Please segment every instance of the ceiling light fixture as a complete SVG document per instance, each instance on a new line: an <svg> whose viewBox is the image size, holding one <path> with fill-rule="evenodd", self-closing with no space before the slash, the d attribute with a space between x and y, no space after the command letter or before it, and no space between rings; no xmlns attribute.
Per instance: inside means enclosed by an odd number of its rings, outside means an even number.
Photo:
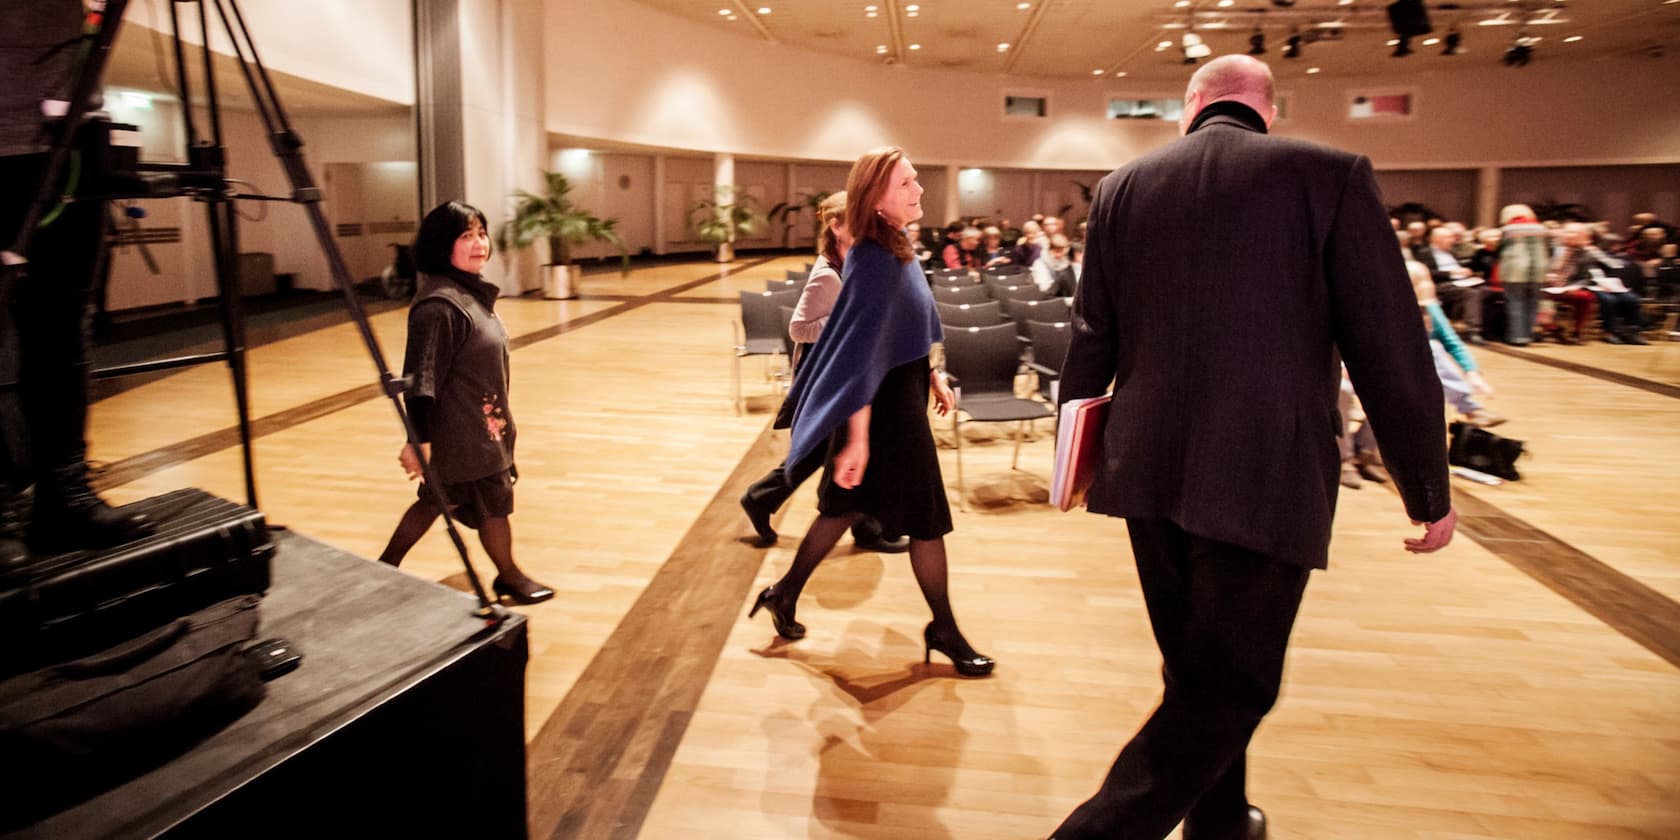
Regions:
<svg viewBox="0 0 1680 840"><path fill-rule="evenodd" d="M913 43L908 45L908 49L912 51L918 51L921 49L921 45L918 43Z"/></svg>
<svg viewBox="0 0 1680 840"><path fill-rule="evenodd" d="M1398 58L1404 57L1414 54L1411 45L1411 40L1409 36L1403 36L1399 38L1391 57Z"/></svg>
<svg viewBox="0 0 1680 840"><path fill-rule="evenodd" d="M1462 51L1461 45L1462 41L1462 35L1456 28L1449 31L1444 40L1444 47L1441 54L1444 56L1454 56L1459 55Z"/></svg>
<svg viewBox="0 0 1680 840"><path fill-rule="evenodd" d="M768 15L772 13L772 9L769 7L759 7L756 12L760 15Z"/></svg>
<svg viewBox="0 0 1680 840"><path fill-rule="evenodd" d="M1321 72L1321 68L1317 67L1309 67L1305 72L1308 74L1317 74Z"/></svg>
<svg viewBox="0 0 1680 840"><path fill-rule="evenodd" d="M1525 66L1532 60L1534 44L1540 39L1526 36L1523 32L1519 31L1511 46L1505 52L1501 60L1504 65L1512 68Z"/></svg>
<svg viewBox="0 0 1680 840"><path fill-rule="evenodd" d="M877 45L875 49L876 54L880 55L888 53L888 47L885 45Z"/></svg>
<svg viewBox="0 0 1680 840"><path fill-rule="evenodd" d="M1249 38L1249 48L1247 52L1248 55L1261 55L1266 54L1265 37L1262 31L1258 28L1253 31Z"/></svg>
<svg viewBox="0 0 1680 840"><path fill-rule="evenodd" d="M997 44L997 52L1006 52L1010 49L1010 44L1006 42Z"/></svg>
<svg viewBox="0 0 1680 840"><path fill-rule="evenodd" d="M1584 36L1576 35L1572 35L1563 39L1563 43L1574 43L1582 40ZM1680 2L1680 0L1675 1Z"/></svg>
<svg viewBox="0 0 1680 840"><path fill-rule="evenodd" d="M723 8L718 11L719 16L728 16L733 14L732 10L727 8Z"/></svg>
<svg viewBox="0 0 1680 840"><path fill-rule="evenodd" d="M1016 10L1027 10L1031 8L1031 3L1025 2L1017 3Z"/></svg>
<svg viewBox="0 0 1680 840"><path fill-rule="evenodd" d="M1103 75L1105 71L1101 69L1097 69L1092 71L1092 76L1099 76Z"/></svg>
<svg viewBox="0 0 1680 840"><path fill-rule="evenodd" d="M1287 59L1297 59L1301 56L1302 40L1300 35L1292 33L1286 41L1286 45L1283 51L1283 57Z"/></svg>

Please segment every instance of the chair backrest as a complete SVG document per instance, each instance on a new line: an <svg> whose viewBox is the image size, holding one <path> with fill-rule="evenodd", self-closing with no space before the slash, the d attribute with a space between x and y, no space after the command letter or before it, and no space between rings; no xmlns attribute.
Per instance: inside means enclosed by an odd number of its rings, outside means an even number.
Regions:
<svg viewBox="0 0 1680 840"><path fill-rule="evenodd" d="M992 283L985 286L993 299L1004 300L1042 300L1050 298L1050 294L1038 288L1036 284L1029 281L1020 284L1010 285L999 283Z"/></svg>
<svg viewBox="0 0 1680 840"><path fill-rule="evenodd" d="M936 268L929 269L928 273L932 278L947 277L960 278L971 281L971 276L968 269L964 268L949 268L941 266Z"/></svg>
<svg viewBox="0 0 1680 840"><path fill-rule="evenodd" d="M803 270L793 270L791 269L785 270L786 279L790 281L797 281L801 283L805 282L809 278L810 268Z"/></svg>
<svg viewBox="0 0 1680 840"><path fill-rule="evenodd" d="M945 367L958 381L966 398L973 395L992 394L1013 395L1015 376L1019 369L1020 349L1013 324L1002 323L994 326L955 328L946 330L944 339Z"/></svg>
<svg viewBox="0 0 1680 840"><path fill-rule="evenodd" d="M1071 323L1067 321L1049 322L1032 320L1026 322L1029 337L1032 344L1034 363L1040 366L1055 371L1059 374L1065 362L1071 340Z"/></svg>
<svg viewBox="0 0 1680 840"><path fill-rule="evenodd" d="M766 290L773 292L791 290L802 290L806 284L805 279L788 279L784 280L768 279L765 283Z"/></svg>
<svg viewBox="0 0 1680 840"><path fill-rule="evenodd" d="M985 288L979 285L947 286L936 284L931 288L935 301L939 303L954 304L967 304L983 303L992 299Z"/></svg>
<svg viewBox="0 0 1680 840"><path fill-rule="evenodd" d="M785 355L791 360L795 354L795 344L790 331L790 326L795 310L795 306L781 305L778 309L780 331Z"/></svg>
<svg viewBox="0 0 1680 840"><path fill-rule="evenodd" d="M982 269L982 274L985 279L1030 275L1030 267L1011 263L986 267Z"/></svg>
<svg viewBox="0 0 1680 840"><path fill-rule="evenodd" d="M929 275L928 279L930 284L936 286L973 286L978 284L966 273L948 274Z"/></svg>
<svg viewBox="0 0 1680 840"><path fill-rule="evenodd" d="M741 320L744 336L747 340L762 339L777 339L788 332L780 321L779 307L792 307L796 305L800 294L799 289L773 292L740 292Z"/></svg>
<svg viewBox="0 0 1680 840"><path fill-rule="evenodd" d="M942 325L953 327L990 326L1001 323L1003 319L1001 304L996 301L968 304L948 304L935 301L939 319Z"/></svg>
<svg viewBox="0 0 1680 840"><path fill-rule="evenodd" d="M1049 298L1047 299L1005 299L1003 303L1010 319L1016 322L1021 336L1030 338L1027 323L1031 321L1052 322L1071 321L1071 305L1066 298Z"/></svg>

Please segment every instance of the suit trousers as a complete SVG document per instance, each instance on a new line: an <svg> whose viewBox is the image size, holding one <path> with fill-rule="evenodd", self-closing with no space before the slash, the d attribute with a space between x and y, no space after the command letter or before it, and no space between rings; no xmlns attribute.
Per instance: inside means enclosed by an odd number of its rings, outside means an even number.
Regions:
<svg viewBox="0 0 1680 840"><path fill-rule="evenodd" d="M1163 660L1164 695L1160 705L1121 752L1096 795L1078 807L1053 835L1056 840L1160 840L1183 820L1185 840L1241 838L1246 828L1246 748L1257 726L1277 700L1287 644L1311 570L1230 544L1189 534L1167 519L1128 519L1128 527L1147 609Z"/></svg>

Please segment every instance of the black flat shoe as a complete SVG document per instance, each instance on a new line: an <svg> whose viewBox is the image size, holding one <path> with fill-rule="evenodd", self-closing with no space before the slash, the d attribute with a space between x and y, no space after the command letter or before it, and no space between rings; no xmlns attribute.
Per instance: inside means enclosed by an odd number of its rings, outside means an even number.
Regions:
<svg viewBox="0 0 1680 840"><path fill-rule="evenodd" d="M765 546L776 544L779 536L770 522L770 517L774 511L764 509L749 496L744 495L740 500L740 504L757 534L761 544Z"/></svg>
<svg viewBox="0 0 1680 840"><path fill-rule="evenodd" d="M1197 826L1188 821L1184 825L1182 833L1183 840L1200 840L1204 837L1237 838L1241 840L1267 840L1268 833L1267 822L1264 812L1256 806L1249 805L1243 818L1239 833L1234 835L1228 832L1213 833L1200 831Z"/></svg>
<svg viewBox="0 0 1680 840"><path fill-rule="evenodd" d="M555 594L552 589L528 578L524 587L517 588L505 582L498 576L492 583L492 590L498 597L505 597L517 605L530 605L540 603L551 599Z"/></svg>
<svg viewBox="0 0 1680 840"><path fill-rule="evenodd" d="M948 630L937 628L935 623L929 623L924 630L924 664L931 663L931 651L939 651L950 659L956 671L962 676L985 676L991 674L995 666L994 660L973 650L960 633L953 628Z"/></svg>
<svg viewBox="0 0 1680 840"><path fill-rule="evenodd" d="M806 631L805 627L794 619L794 609L790 606L784 607L779 601L775 586L768 586L758 595L754 605L749 612L748 618L753 618L761 608L768 608L775 629L778 635L787 640L794 641L804 638Z"/></svg>

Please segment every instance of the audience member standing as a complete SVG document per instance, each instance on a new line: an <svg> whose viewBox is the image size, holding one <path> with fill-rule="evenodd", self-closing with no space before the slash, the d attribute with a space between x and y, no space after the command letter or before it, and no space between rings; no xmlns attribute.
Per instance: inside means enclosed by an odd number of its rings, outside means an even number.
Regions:
<svg viewBox="0 0 1680 840"><path fill-rule="evenodd" d="M480 542L497 570L492 591L519 604L533 604L553 598L553 590L529 577L513 561L510 519L517 471L514 459L516 429L508 398L509 366L506 330L493 311L500 289L479 275L491 252L485 215L473 206L451 201L438 206L424 217L412 248L420 278L409 314L404 374L413 379L404 401L420 440L419 447L439 481L453 517L478 532ZM416 501L406 510L379 559L395 567L442 513L423 482ZM398 459L410 479L424 479L413 445L404 443Z"/></svg>
<svg viewBox="0 0 1680 840"><path fill-rule="evenodd" d="M1268 66L1248 56L1223 56L1194 73L1185 98L1184 139L1137 159L1101 180L1092 206L1085 269L1076 300L1075 333L1063 373L1062 398L1093 397L1115 385L1089 511L1126 518L1144 597L1164 662L1162 703L1120 754L1098 792L1066 818L1055 838L1163 838L1180 820L1189 839L1264 836L1264 816L1246 801L1246 748L1256 727L1277 699L1287 643L1311 569L1325 568L1338 480L1336 404L1342 355L1411 519L1431 524L1405 548L1423 553L1445 547L1454 529L1438 383L1368 158L1266 134L1275 110ZM1183 248L1200 236L1222 243L1220 248Z"/></svg>
<svg viewBox="0 0 1680 840"><path fill-rule="evenodd" d="M854 164L846 184L850 202L846 221L856 243L846 258L843 287L829 321L787 397L795 404L788 462L799 463L809 452L826 447L827 458L819 496L819 516L809 527L786 574L759 594L749 615L767 607L779 636L792 640L803 638L806 629L795 620L796 606L805 583L846 529L864 515L874 516L889 533L909 535L911 566L934 618L924 629L925 659L935 649L950 658L959 673L972 676L991 673L993 660L974 651L958 628L948 599L946 550L943 535L951 530L951 517L926 409L930 389L940 414L951 411L955 399L942 374L929 368L930 348L943 338L929 287L913 258L902 227L923 215L915 169L896 146L869 151Z"/></svg>
<svg viewBox="0 0 1680 840"><path fill-rule="evenodd" d="M847 194L842 191L831 195L822 202L818 210L823 226L819 239L819 252L796 306L789 327L790 337L798 344L796 374L810 346L818 340L829 318L840 292L844 256L853 243L845 221ZM823 462L823 451L814 449L800 461L779 464L747 490L739 501L763 544L774 544L778 537L769 518ZM908 541L901 537L889 540L883 537L879 523L867 515L852 526L855 545L861 550L894 553L908 551ZM776 428L786 428L791 422L792 400L784 400L783 409L776 422Z"/></svg>
<svg viewBox="0 0 1680 840"><path fill-rule="evenodd" d="M1532 342L1538 308L1540 289L1545 280L1549 261L1549 232L1539 222L1533 210L1526 205L1512 204L1500 210L1501 235L1497 265L1499 282L1506 296L1506 341L1515 346L1525 346Z"/></svg>

